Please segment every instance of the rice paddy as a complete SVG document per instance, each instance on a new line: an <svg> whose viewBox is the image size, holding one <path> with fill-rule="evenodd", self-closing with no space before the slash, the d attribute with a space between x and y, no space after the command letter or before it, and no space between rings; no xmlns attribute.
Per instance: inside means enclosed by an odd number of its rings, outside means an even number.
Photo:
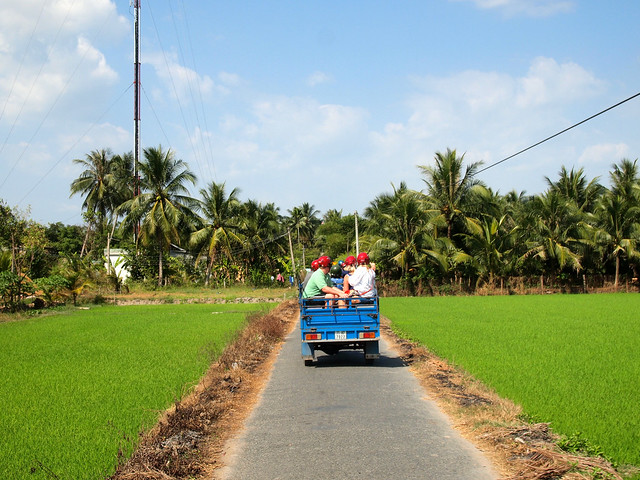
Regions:
<svg viewBox="0 0 640 480"><path fill-rule="evenodd" d="M640 465L640 355L640 296L636 294L600 294L590 295L397 298L385 298L381 304L383 312L392 322L393 329L402 336L419 342L482 381L502 395L521 405L526 413L537 421L549 422L556 433L579 436L602 450L606 456L621 464Z"/></svg>

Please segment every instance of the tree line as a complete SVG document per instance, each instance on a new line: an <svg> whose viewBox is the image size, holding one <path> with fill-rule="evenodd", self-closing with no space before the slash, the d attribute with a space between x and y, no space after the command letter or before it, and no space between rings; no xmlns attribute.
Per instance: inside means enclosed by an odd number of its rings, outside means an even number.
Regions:
<svg viewBox="0 0 640 480"><path fill-rule="evenodd" d="M303 267L323 253L337 259L357 251L367 251L377 265L380 280L412 294L418 285L450 285L464 278L471 289L484 285L492 286L510 277L552 276L574 283L583 275L612 275L616 288L622 278L637 278L638 242L640 235L640 179L636 160L623 159L611 165L609 189L601 184L599 178L587 179L583 169L561 167L556 178L545 177L548 188L537 196L515 191L502 195L476 178L481 162L465 164L464 156L451 149L435 153L433 164L418 167L424 187L421 191L409 189L404 182L375 197L361 214L332 209L323 214L307 202L282 214L275 204L240 199L240 190L212 181L199 191L199 197L191 197L190 188L196 185L196 175L174 153L159 146L145 149L139 164L139 178L134 178L133 154L114 155L109 149L91 151L85 158L73 160L84 169L70 185L70 194L82 196L84 226L65 226L57 222L46 227L29 220L27 214L0 203L0 271L31 278L69 277L69 270L80 269L99 274L116 288L122 285L109 264L103 268L105 253L118 246L128 252L125 261L135 280L161 285L176 284L226 285L238 282L259 286L270 284L275 273L294 275L294 266ZM179 248L184 254L179 259L170 253Z"/></svg>

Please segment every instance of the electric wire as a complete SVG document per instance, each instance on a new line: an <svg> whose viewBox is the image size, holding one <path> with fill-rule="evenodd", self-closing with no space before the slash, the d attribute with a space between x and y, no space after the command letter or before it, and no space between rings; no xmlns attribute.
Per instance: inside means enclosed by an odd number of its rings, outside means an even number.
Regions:
<svg viewBox="0 0 640 480"><path fill-rule="evenodd" d="M12 96L13 90L17 81L20 76L24 63L32 41L38 26L44 10L47 0L43 0L41 8L26 46L24 52L17 70L13 81L6 99L1 112L0 113L0 120L2 119L10 98ZM0 148L0 152L3 150ZM6 145L6 139L5 142Z"/></svg>
<svg viewBox="0 0 640 480"><path fill-rule="evenodd" d="M117 98L100 116L94 123L90 125L82 135L68 148L52 166L35 184L30 190L26 192L22 198L18 203L19 206L42 182L79 143L82 139L86 137L91 130L99 123L130 89L131 89L133 84L129 84L127 87Z"/></svg>
<svg viewBox="0 0 640 480"><path fill-rule="evenodd" d="M187 133L187 137L193 151L195 152L195 148L193 144L193 140L189 134L189 128L186 119L184 109L180 100L172 73L169 64L161 38L150 4L152 3L147 1L147 6L149 10L152 21L161 49L166 68L170 79L177 104L178 104L182 119ZM202 169L197 155L195 158L199 170L202 175Z"/></svg>
<svg viewBox="0 0 640 480"><path fill-rule="evenodd" d="M640 92L635 94L581 121L554 134L536 143L513 154L503 159L478 170L475 175L477 175L507 161L554 138L564 133L599 116L639 96L640 96Z"/></svg>
<svg viewBox="0 0 640 480"><path fill-rule="evenodd" d="M208 167L210 176L215 180L217 180L217 176L213 156L213 149L211 141L211 135L208 134L209 130L206 112L204 106L204 102L202 94L202 90L200 82L197 82L197 89L199 97L199 104L202 110L202 115L204 122L205 132L207 132L205 148L205 151L208 144L208 158L210 161L206 162ZM188 17L183 0L181 3L185 25L185 30L194 71L197 71L195 58L191 35L190 36L191 29L188 21ZM210 169L213 168L213 173Z"/></svg>
<svg viewBox="0 0 640 480"><path fill-rule="evenodd" d="M142 85L141 84L141 88L144 95L153 114L162 133L164 137L167 142L167 145L171 145L171 143L155 110L153 107L153 104L149 98L146 91Z"/></svg>
<svg viewBox="0 0 640 480"><path fill-rule="evenodd" d="M180 37L181 37L179 32L175 14L172 6L172 2L169 0L168 3L170 11L170 15L175 33L178 46L179 58L186 68L187 63L185 58L184 51ZM200 124L200 120L196 101L193 90L193 76L186 72L185 78L193 107L194 105L194 110L197 128L200 133L202 137L202 128ZM205 164L204 160L206 157L206 153L203 155L200 149L200 142L196 142L197 149L193 152L198 158L202 159ZM193 73L197 76L196 70L192 69ZM205 172L201 172L202 177ZM199 83L196 78L196 83Z"/></svg>
<svg viewBox="0 0 640 480"><path fill-rule="evenodd" d="M16 117L0 149L0 154L2 153L14 129L18 122L27 103L30 98L34 88L40 77L45 66L49 60L52 53L64 26L74 5L76 0L73 0L69 7L63 20L58 29L54 38L49 47L47 57L43 60L26 96ZM0 187L2 187L14 169L22 155L21 155L10 170Z"/></svg>

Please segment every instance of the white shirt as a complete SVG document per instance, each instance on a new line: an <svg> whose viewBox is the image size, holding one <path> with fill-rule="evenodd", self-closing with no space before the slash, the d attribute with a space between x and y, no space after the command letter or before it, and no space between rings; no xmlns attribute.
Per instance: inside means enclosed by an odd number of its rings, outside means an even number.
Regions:
<svg viewBox="0 0 640 480"><path fill-rule="evenodd" d="M372 297L377 295L375 284L375 272L374 270L363 265L360 265L353 274L349 275L349 287L359 295L365 297Z"/></svg>

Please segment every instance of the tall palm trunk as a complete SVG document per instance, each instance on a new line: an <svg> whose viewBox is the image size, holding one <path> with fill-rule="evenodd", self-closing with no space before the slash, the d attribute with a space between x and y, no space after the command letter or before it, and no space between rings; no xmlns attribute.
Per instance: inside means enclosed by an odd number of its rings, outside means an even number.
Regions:
<svg viewBox="0 0 640 480"><path fill-rule="evenodd" d="M116 217L114 216L112 220L112 226L111 231L107 238L106 250L107 264L107 274L109 275L111 274L111 270L112 264L111 266L110 244L114 234L116 223Z"/></svg>
<svg viewBox="0 0 640 480"><path fill-rule="evenodd" d="M158 285L160 288L163 284L163 244L161 234L159 234L158 237L159 256L158 263Z"/></svg>

